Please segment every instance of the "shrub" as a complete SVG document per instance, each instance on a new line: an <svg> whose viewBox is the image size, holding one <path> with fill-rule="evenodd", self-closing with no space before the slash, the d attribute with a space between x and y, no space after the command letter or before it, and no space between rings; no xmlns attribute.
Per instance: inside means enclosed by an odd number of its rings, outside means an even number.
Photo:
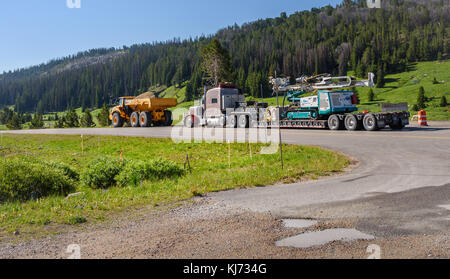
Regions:
<svg viewBox="0 0 450 279"><path fill-rule="evenodd" d="M127 162L124 167L120 173L116 178L116 180L120 186L131 185L136 186L143 181L148 180L156 180L160 179L178 177L184 174L184 170L174 162L162 159L161 158L148 161Z"/></svg>
<svg viewBox="0 0 450 279"><path fill-rule="evenodd" d="M46 165L54 169L60 170L65 176L75 181L79 181L79 174L68 166L62 163L58 162L51 161L49 162L45 162L45 166Z"/></svg>
<svg viewBox="0 0 450 279"><path fill-rule="evenodd" d="M79 216L72 216L70 217L69 217L67 221L69 225L70 224L73 225L82 224L87 222L87 219L85 217Z"/></svg>
<svg viewBox="0 0 450 279"><path fill-rule="evenodd" d="M39 198L54 195L67 195L73 188L73 181L64 175L63 172L58 169L52 169L47 167L46 165L29 163L18 159L11 160L4 160L0 166L0 202L11 201L26 201L33 198Z"/></svg>
<svg viewBox="0 0 450 279"><path fill-rule="evenodd" d="M97 189L105 189L114 186L116 183L115 177L119 174L122 168L122 164L121 164L115 160L107 158L101 158L96 160L89 164L86 168L81 174L81 181L86 185L92 188Z"/></svg>

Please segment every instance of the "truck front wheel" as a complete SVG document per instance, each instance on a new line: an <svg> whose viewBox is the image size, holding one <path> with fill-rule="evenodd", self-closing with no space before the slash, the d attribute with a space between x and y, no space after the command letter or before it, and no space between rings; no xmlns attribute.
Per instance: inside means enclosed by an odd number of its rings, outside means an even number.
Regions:
<svg viewBox="0 0 450 279"><path fill-rule="evenodd" d="M368 131L374 131L378 130L378 125L376 117L372 114L369 113L364 116L363 123L364 129Z"/></svg>
<svg viewBox="0 0 450 279"><path fill-rule="evenodd" d="M328 126L330 130L340 130L342 127L342 121L340 120L338 115L331 115L328 120Z"/></svg>
<svg viewBox="0 0 450 279"><path fill-rule="evenodd" d="M123 127L123 120L119 113L117 112L113 114L112 121L113 127L116 128Z"/></svg>

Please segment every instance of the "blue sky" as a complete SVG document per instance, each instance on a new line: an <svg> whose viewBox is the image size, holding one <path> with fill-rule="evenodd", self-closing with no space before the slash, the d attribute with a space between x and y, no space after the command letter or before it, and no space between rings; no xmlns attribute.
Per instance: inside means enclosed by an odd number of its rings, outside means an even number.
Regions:
<svg viewBox="0 0 450 279"><path fill-rule="evenodd" d="M330 4L334 6L342 2L342 0L317 0L313 1L293 0L135 0L81 0L81 9L69 9L65 0L1 0L0 5L0 72L21 68L46 62L51 59L65 56L89 49L103 47L119 47L136 43L141 43L165 40L177 37L186 38L215 33L219 29L236 23L240 24L258 19L279 16L282 11L290 14L296 11L305 10Z"/></svg>

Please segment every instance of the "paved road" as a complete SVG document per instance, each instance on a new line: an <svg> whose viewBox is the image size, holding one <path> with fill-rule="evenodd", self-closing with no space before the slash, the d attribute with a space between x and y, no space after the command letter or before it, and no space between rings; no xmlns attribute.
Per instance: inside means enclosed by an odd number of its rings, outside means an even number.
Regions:
<svg viewBox="0 0 450 279"><path fill-rule="evenodd" d="M433 122L430 127L420 127L413 125L401 131L386 130L375 132L351 132L343 131L333 132L325 130L282 130L283 141L290 144L315 145L340 151L358 159L360 165L347 175L310 182L260 188L253 188L216 193L209 195L219 202L256 212L269 213L277 217L341 218L358 217L360 226L369 232L380 235L387 235L406 232L417 233L439 232L447 234L450 230L450 211L444 207L450 204L450 122ZM80 129L20 131L15 133L32 134L72 134L156 137L170 137L171 129L163 128L135 129L131 128L115 129Z"/></svg>

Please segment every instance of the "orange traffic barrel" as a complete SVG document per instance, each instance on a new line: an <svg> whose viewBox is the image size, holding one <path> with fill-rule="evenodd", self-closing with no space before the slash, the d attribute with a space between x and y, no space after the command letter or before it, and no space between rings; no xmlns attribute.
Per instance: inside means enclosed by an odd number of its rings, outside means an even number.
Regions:
<svg viewBox="0 0 450 279"><path fill-rule="evenodd" d="M421 126L428 126L427 119L426 111L422 110L420 112L419 110L418 124Z"/></svg>

